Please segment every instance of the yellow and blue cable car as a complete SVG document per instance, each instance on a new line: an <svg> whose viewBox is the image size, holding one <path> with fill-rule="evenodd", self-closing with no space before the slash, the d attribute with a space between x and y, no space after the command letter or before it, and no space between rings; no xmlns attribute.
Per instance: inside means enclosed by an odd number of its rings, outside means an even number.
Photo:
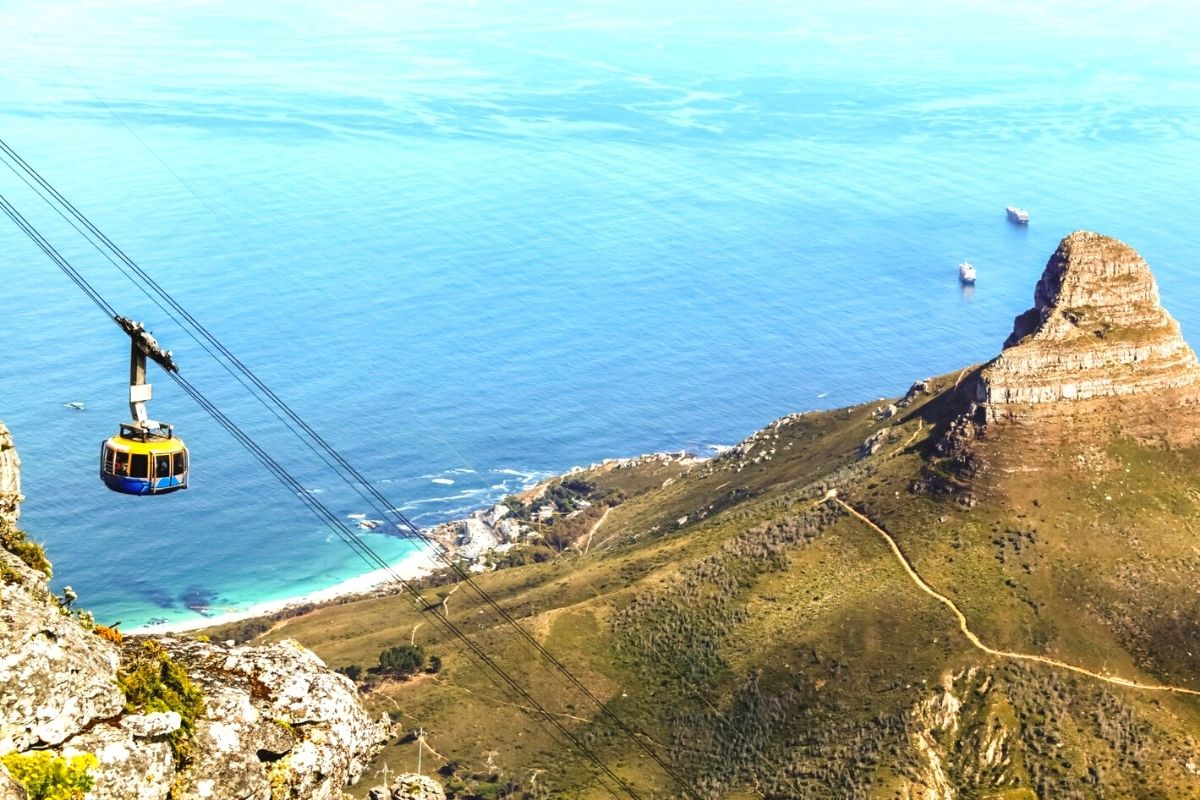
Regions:
<svg viewBox="0 0 1200 800"><path fill-rule="evenodd" d="M143 496L169 493L187 488L190 464L188 450L183 441L175 436L171 425L149 419L145 404L152 398L152 386L145 381L147 356L169 372L177 371L170 352L164 351L141 324L122 317L116 317L116 322L132 337L129 404L133 421L120 424L119 433L102 443L100 458L100 478L108 488L119 493Z"/></svg>
<svg viewBox="0 0 1200 800"><path fill-rule="evenodd" d="M103 442L101 454L101 479L110 490L126 494L139 495L163 494L187 488L189 454L184 442L174 436L171 426L164 426L152 431L123 423L118 434Z"/></svg>

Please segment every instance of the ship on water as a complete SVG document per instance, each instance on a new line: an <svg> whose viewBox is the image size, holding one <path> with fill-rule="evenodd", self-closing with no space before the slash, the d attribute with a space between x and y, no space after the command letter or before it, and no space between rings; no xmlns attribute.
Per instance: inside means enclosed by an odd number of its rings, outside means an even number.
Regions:
<svg viewBox="0 0 1200 800"><path fill-rule="evenodd" d="M1012 206L1007 206L1006 211L1007 219L1011 222L1021 225L1027 225L1029 222L1029 215L1026 210Z"/></svg>
<svg viewBox="0 0 1200 800"><path fill-rule="evenodd" d="M965 285L974 285L976 281L976 271L973 265L969 261L964 261L959 264L959 274L960 282Z"/></svg>

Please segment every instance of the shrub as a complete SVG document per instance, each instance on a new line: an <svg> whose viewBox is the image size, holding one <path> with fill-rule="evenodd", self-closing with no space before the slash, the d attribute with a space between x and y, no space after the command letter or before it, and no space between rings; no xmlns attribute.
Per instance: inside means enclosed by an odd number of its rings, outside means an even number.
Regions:
<svg viewBox="0 0 1200 800"><path fill-rule="evenodd" d="M102 625L95 625L94 632L101 638L120 646L123 641L123 637L118 629Z"/></svg>
<svg viewBox="0 0 1200 800"><path fill-rule="evenodd" d="M427 671L431 673L438 673L442 667L442 661L441 657L435 654L430 656L428 662Z"/></svg>
<svg viewBox="0 0 1200 800"><path fill-rule="evenodd" d="M24 787L30 800L80 800L92 787L94 782L88 771L99 764L96 757L90 753L69 757L54 756L50 751L34 751L29 753L12 752L3 756L0 760L14 779Z"/></svg>
<svg viewBox="0 0 1200 800"><path fill-rule="evenodd" d="M353 681L357 682L362 674L362 667L355 664L351 664L334 670L344 675Z"/></svg>
<svg viewBox="0 0 1200 800"><path fill-rule="evenodd" d="M118 675L119 686L126 695L126 711L134 713L176 711L181 717L181 727L167 736L177 764L185 764L190 754L191 737L197 719L203 711L204 705L203 693L188 677L184 669L172 659L157 641L146 640L123 651L123 663Z"/></svg>
<svg viewBox="0 0 1200 800"><path fill-rule="evenodd" d="M52 574L52 567L46 556L42 546L26 538L24 533L7 522L0 523L0 546L17 556L31 568L42 572L49 578Z"/></svg>
<svg viewBox="0 0 1200 800"><path fill-rule="evenodd" d="M425 664L425 656L422 648L416 645L402 644L384 650L380 656L380 665L381 671L387 674L402 676L407 676L422 670Z"/></svg>

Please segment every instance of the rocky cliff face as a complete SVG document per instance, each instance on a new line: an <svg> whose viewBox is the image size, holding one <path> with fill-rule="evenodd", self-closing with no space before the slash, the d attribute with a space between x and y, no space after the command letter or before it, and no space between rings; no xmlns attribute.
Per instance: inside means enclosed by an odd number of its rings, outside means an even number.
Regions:
<svg viewBox="0 0 1200 800"><path fill-rule="evenodd" d="M1081 230L1064 238L1048 262L1035 290L1034 306L1018 317L1002 354L983 369L976 385L977 399L985 411L987 421L1026 420L1075 414L1083 401L1110 398L1152 398L1163 406L1195 405L1200 372L1196 357L1181 336L1178 323L1161 307L1157 287L1146 262L1131 248L1113 238Z"/></svg>
<svg viewBox="0 0 1200 800"><path fill-rule="evenodd" d="M92 763L87 800L221 800L228 798L341 800L344 788L358 779L386 736L387 725L370 720L350 679L328 670L319 658L293 641L261 647L234 647L182 638L128 639L121 646L101 636L59 605L47 588L48 576L20 554L22 538L13 526L19 507L19 465L8 431L0 425L0 533L9 549L0 546L0 757L46 751L65 758L82 757ZM145 648L147 642L185 671L188 679L203 691L203 711L195 721L186 760L173 750L171 740L183 723L179 712L150 709L131 712L117 676L131 649ZM25 792L0 766L0 800L25 797Z"/></svg>
<svg viewBox="0 0 1200 800"><path fill-rule="evenodd" d="M10 433L4 424L0 422L0 521L15 523L19 515L19 504L21 500L20 489L20 463Z"/></svg>

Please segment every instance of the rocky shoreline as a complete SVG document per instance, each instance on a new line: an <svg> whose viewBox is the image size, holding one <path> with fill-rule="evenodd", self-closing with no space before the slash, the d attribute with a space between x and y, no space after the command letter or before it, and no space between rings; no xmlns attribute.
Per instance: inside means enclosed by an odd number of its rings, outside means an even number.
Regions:
<svg viewBox="0 0 1200 800"><path fill-rule="evenodd" d="M440 545L451 560L469 562L471 571L480 572L490 570L489 557L507 552L520 545L536 544L544 538L539 531L559 517L571 517L591 507L593 502L585 498L576 499L574 508L567 510L545 497L551 487L589 474L640 467L652 463L693 466L709 459L686 451L650 453L628 458L612 458L586 466L577 466L542 481L533 487L508 498L509 504L503 502L472 512L469 516L440 524L426 530L426 534Z"/></svg>

